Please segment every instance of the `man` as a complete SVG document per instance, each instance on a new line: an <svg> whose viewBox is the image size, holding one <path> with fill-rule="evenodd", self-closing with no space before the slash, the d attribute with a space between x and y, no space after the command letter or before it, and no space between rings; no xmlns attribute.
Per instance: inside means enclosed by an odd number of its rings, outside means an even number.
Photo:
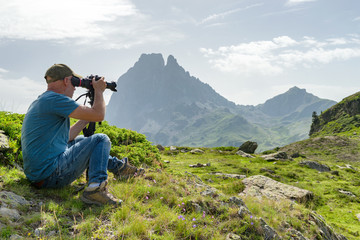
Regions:
<svg viewBox="0 0 360 240"><path fill-rule="evenodd" d="M65 64L54 64L45 72L45 78L48 86L47 91L40 95L30 106L24 118L21 137L24 167L24 172L33 185L39 188L58 188L68 185L80 176L87 168L89 182L81 197L85 203L101 205L106 204L121 205L122 201L114 198L107 190L107 169L120 179L126 179L135 175L140 175L144 173L144 169L138 169L127 162L127 158L120 160L109 155L111 144L109 138L104 134L95 134L89 137L77 136L89 122L98 122L104 119L106 106L103 97L103 93L106 88L106 83L103 76L99 81L92 80L95 94L93 106L89 107L79 104L72 99L75 88L71 82L72 76L82 77L77 75ZM80 119L70 128L70 118Z"/></svg>

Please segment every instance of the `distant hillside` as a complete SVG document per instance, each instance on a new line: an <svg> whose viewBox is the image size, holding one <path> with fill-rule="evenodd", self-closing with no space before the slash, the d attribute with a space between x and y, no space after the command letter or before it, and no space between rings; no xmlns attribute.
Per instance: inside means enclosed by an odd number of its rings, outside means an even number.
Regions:
<svg viewBox="0 0 360 240"><path fill-rule="evenodd" d="M192 76L180 66L175 58L170 55L165 63L162 54L142 54L138 61L124 74L118 80L118 92L113 94L108 105L106 118L110 123L119 127L131 129L145 134L149 140L157 144L167 145L198 146L208 147L223 146L238 146L248 140L257 141L261 150L279 146L308 137L311 121L311 115L313 111L322 111L333 105L335 102L318 98L302 89L295 87L285 93L275 97L258 106L245 106L237 105L221 96L207 84Z"/></svg>
<svg viewBox="0 0 360 240"><path fill-rule="evenodd" d="M348 97L343 99L342 101L323 112L320 116L316 115L313 115L311 128L310 133L311 136L332 135L338 133L350 131L355 130L360 126L360 91Z"/></svg>

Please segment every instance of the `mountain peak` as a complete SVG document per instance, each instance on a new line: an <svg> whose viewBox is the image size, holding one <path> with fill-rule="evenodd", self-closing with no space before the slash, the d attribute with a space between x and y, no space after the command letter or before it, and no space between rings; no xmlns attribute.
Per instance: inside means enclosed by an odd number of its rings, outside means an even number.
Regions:
<svg viewBox="0 0 360 240"><path fill-rule="evenodd" d="M287 91L290 92L306 92L306 89L302 89L296 86L295 86L291 88Z"/></svg>
<svg viewBox="0 0 360 240"><path fill-rule="evenodd" d="M150 54L142 54L139 59L135 64L134 66L136 67L157 68L163 68L165 64L164 61L162 54L158 53L154 53Z"/></svg>

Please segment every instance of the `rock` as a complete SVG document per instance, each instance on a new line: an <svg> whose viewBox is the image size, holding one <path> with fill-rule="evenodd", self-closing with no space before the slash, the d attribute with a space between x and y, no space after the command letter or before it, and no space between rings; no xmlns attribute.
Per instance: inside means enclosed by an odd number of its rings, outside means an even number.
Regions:
<svg viewBox="0 0 360 240"><path fill-rule="evenodd" d="M218 196L218 194L212 189L206 189L206 190L201 192L200 194L203 196L211 196L213 198Z"/></svg>
<svg viewBox="0 0 360 240"><path fill-rule="evenodd" d="M357 169L352 166L348 164L345 166L345 167L337 165L336 166L341 169L351 169L357 171Z"/></svg>
<svg viewBox="0 0 360 240"><path fill-rule="evenodd" d="M166 160L164 160L164 163L170 163L170 161Z"/></svg>
<svg viewBox="0 0 360 240"><path fill-rule="evenodd" d="M272 240L272 239L276 240L281 239L275 230L272 228L260 217L260 226L262 227L264 239L268 240Z"/></svg>
<svg viewBox="0 0 360 240"><path fill-rule="evenodd" d="M262 168L261 167L260 172L267 172L271 174L275 174L275 171L267 168Z"/></svg>
<svg viewBox="0 0 360 240"><path fill-rule="evenodd" d="M356 197L356 195L349 191L343 190L341 189L337 190L341 193L346 195L350 197Z"/></svg>
<svg viewBox="0 0 360 240"><path fill-rule="evenodd" d="M239 150L236 152L236 154L241 156L244 157L250 158L254 158L255 157L249 154L244 152L245 151Z"/></svg>
<svg viewBox="0 0 360 240"><path fill-rule="evenodd" d="M234 205L241 206L245 206L245 204L241 198L239 198L232 196L234 197L230 197L229 199L229 203L236 204Z"/></svg>
<svg viewBox="0 0 360 240"><path fill-rule="evenodd" d="M290 229L288 229L287 232L290 238L288 239L295 240L309 240L301 234L302 233L292 228Z"/></svg>
<svg viewBox="0 0 360 240"><path fill-rule="evenodd" d="M242 180L243 184L246 186L244 190L240 195L247 195L261 197L266 197L274 200L285 199L294 200L298 202L307 202L311 200L314 196L312 192L307 190L302 189L289 185L278 182L270 178L261 175L257 175L246 178Z"/></svg>
<svg viewBox="0 0 360 240"><path fill-rule="evenodd" d="M212 165L209 163L204 164L198 163L197 164L191 165L188 166L191 167L195 167L193 168L202 167L206 167Z"/></svg>
<svg viewBox="0 0 360 240"><path fill-rule="evenodd" d="M155 147L157 147L159 151L163 151L166 149L161 145L159 144Z"/></svg>
<svg viewBox="0 0 360 240"><path fill-rule="evenodd" d="M344 236L340 234L336 234L332 228L327 224L322 216L317 214L314 212L313 211L310 215L310 217L315 223L318 226L320 234L323 238L323 239L336 240L346 240L348 239Z"/></svg>
<svg viewBox="0 0 360 240"><path fill-rule="evenodd" d="M267 161L272 161L283 160L287 160L289 159L286 153L287 152L279 152L270 154L266 155L263 155L262 158Z"/></svg>
<svg viewBox="0 0 360 240"><path fill-rule="evenodd" d="M16 221L20 219L21 216L20 215L18 211L14 209L10 209L5 207L0 207L0 216L5 218L9 218Z"/></svg>
<svg viewBox="0 0 360 240"><path fill-rule="evenodd" d="M14 240L25 239L23 237L16 234L10 236L10 240Z"/></svg>
<svg viewBox="0 0 360 240"><path fill-rule="evenodd" d="M41 228L37 228L36 230L35 228L34 234L38 237L44 236L45 234L45 229Z"/></svg>
<svg viewBox="0 0 360 240"><path fill-rule="evenodd" d="M360 213L356 215L356 216L360 223Z"/></svg>
<svg viewBox="0 0 360 240"><path fill-rule="evenodd" d="M189 152L193 154L198 153L204 153L204 151L199 149L194 149Z"/></svg>
<svg viewBox="0 0 360 240"><path fill-rule="evenodd" d="M177 148L173 146L170 146L170 151L175 151Z"/></svg>
<svg viewBox="0 0 360 240"><path fill-rule="evenodd" d="M327 166L319 163L318 162L310 161L302 161L298 164L303 165L305 165L320 172L329 172L331 171L330 167Z"/></svg>
<svg viewBox="0 0 360 240"><path fill-rule="evenodd" d="M246 215L251 215L251 213L249 209L245 206L241 206L238 212L238 215L242 218Z"/></svg>
<svg viewBox="0 0 360 240"><path fill-rule="evenodd" d="M241 240L241 237L233 233L229 233L228 235L227 233L226 240Z"/></svg>
<svg viewBox="0 0 360 240"><path fill-rule="evenodd" d="M9 143L9 137L4 134L6 133L2 130L0 130L0 151L4 151L9 149L10 148Z"/></svg>
<svg viewBox="0 0 360 240"><path fill-rule="evenodd" d="M246 178L246 175L233 174L219 173L209 173L209 174L218 176L224 178L222 179L234 178L238 179L242 179Z"/></svg>
<svg viewBox="0 0 360 240"><path fill-rule="evenodd" d="M11 207L15 207L16 208L20 206L26 206L30 205L30 202L26 200L23 197L16 194L12 192L5 191L1 191L3 192L0 192L0 201L10 205Z"/></svg>
<svg viewBox="0 0 360 240"><path fill-rule="evenodd" d="M249 141L247 141L241 145L238 150L240 150L246 153L252 154L254 153L258 146L259 145L255 142Z"/></svg>

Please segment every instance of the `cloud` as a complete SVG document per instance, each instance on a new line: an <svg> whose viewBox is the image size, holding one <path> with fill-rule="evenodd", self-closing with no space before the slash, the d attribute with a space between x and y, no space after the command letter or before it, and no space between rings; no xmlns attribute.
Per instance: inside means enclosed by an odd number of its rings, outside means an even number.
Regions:
<svg viewBox="0 0 360 240"><path fill-rule="evenodd" d="M310 37L305 37L301 40L297 41L287 36L281 36L268 41L258 41L229 46L220 47L218 50L202 48L200 50L213 66L221 71L236 73L242 75L261 75L266 76L273 75L278 75L289 69L294 69L302 67L310 68L317 64L327 64L336 61L345 61L349 59L360 57L360 44L359 37L353 36L350 38L334 38L323 41L319 41Z"/></svg>
<svg viewBox="0 0 360 240"><path fill-rule="evenodd" d="M200 24L204 24L209 22L221 19L223 19L229 15L242 11L247 10L252 8L262 6L263 4L261 3L257 3L259 4L255 4L248 6L247 6L243 8L239 8L235 9L220 13L214 14L211 15L207 17L200 21Z"/></svg>
<svg viewBox="0 0 360 240"><path fill-rule="evenodd" d="M127 48L137 44L141 44L145 42L162 41L167 39L167 35L165 35L164 25L154 23L149 16L142 14L130 0L106 0L102 1L94 0L64 0L60 1L50 0L38 0L34 1L20 0L0 0L0 39L50 40L61 43L83 44L105 48ZM160 32L164 30L162 36L158 36L149 30L155 28L152 26L158 26ZM175 34L169 36L173 38L177 38L180 36Z"/></svg>
<svg viewBox="0 0 360 240"><path fill-rule="evenodd" d="M291 5L289 6L293 5L296 5L308 2L313 2L318 0L288 0L286 4L287 5Z"/></svg>
<svg viewBox="0 0 360 240"><path fill-rule="evenodd" d="M38 98L36 97L46 90L46 86L45 82L41 84L41 83L32 80L26 77L22 77L17 79L12 79L5 76L1 73L6 73L0 71L0 84L2 86L0 89L0 111L7 111L21 113L25 113L31 102Z"/></svg>

